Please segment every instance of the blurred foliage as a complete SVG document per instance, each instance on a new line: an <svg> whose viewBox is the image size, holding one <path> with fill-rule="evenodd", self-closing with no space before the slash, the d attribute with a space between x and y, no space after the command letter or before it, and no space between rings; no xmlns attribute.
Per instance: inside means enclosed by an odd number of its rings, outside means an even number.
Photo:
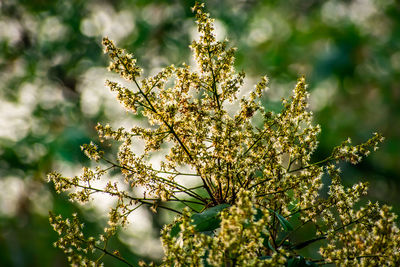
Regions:
<svg viewBox="0 0 400 267"><path fill-rule="evenodd" d="M122 117L126 116L103 84L107 74L104 69L108 62L102 54L100 40L105 34L136 55L142 67L153 71L168 64L190 63L188 46L194 35L193 15L190 8L195 1L70 0L2 0L0 4L0 122L0 255L0 266L65 266L66 261L63 255L51 245L57 238L48 224L47 211L51 209L64 215L80 211L79 207L55 196L50 186L43 183L46 173L53 169L62 169L72 174L83 164L89 164L78 147L95 136L94 126L100 121L116 125L127 122ZM208 1L207 8L217 20L219 38L229 37L237 47L237 66L245 71L249 80L267 74L272 80L268 96L264 98L266 109L279 110L279 100L291 91L298 76L303 74L307 76L311 93L311 106L322 129L320 147L315 156L315 161L329 154L331 148L350 136L355 143L367 140L373 131L381 132L387 138L382 148L358 166L343 165L344 180L350 184L364 177L372 183L370 197L393 205L400 202L400 126L400 77L400 3L393 0L347 0L311 1L291 0L286 1L225 0L221 1ZM98 229L96 209L89 211L86 223L91 232ZM115 240L120 251L128 251L134 246L121 237L123 241ZM153 235L157 235L160 222L151 217Z"/></svg>

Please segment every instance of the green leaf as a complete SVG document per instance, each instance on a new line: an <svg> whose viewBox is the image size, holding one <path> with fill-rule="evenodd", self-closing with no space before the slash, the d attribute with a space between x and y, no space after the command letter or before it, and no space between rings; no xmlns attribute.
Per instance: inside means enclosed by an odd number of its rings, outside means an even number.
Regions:
<svg viewBox="0 0 400 267"><path fill-rule="evenodd" d="M218 228L219 228L221 220L220 221L219 215L222 210L230 206L229 204L221 204L216 206L215 206L205 210L206 211L200 212L202 213L193 214L191 218L193 219L192 225L194 225L196 230L200 232L208 231L212 231Z"/></svg>
<svg viewBox="0 0 400 267"><path fill-rule="evenodd" d="M180 224L182 223L178 222L180 223L176 223L171 229L170 234L171 237L175 237L179 234L180 230Z"/></svg>
<svg viewBox="0 0 400 267"><path fill-rule="evenodd" d="M220 223L221 221L219 215L222 210L230 206L229 204L222 204L215 206L205 210L203 212L194 214L191 217L192 221L191 224L194 225L196 230L205 234L210 235L210 232L220 227ZM171 237L175 237L179 234L180 230L180 222L174 225L171 229L170 234Z"/></svg>
<svg viewBox="0 0 400 267"><path fill-rule="evenodd" d="M272 251L276 251L274 247L272 245L268 239L267 242L268 248L272 250Z"/></svg>
<svg viewBox="0 0 400 267"><path fill-rule="evenodd" d="M270 211L274 213L278 219L280 223L284 229L284 230L288 231L292 231L293 229L293 227L283 216L271 209L267 209Z"/></svg>
<svg viewBox="0 0 400 267"><path fill-rule="evenodd" d="M281 244L281 242L282 242L282 246L289 248L290 248L294 245L289 241L287 240L283 241L283 242L280 240L276 242L279 244Z"/></svg>
<svg viewBox="0 0 400 267"><path fill-rule="evenodd" d="M326 238L327 237L322 236L321 237L317 237L300 243L295 245L290 249L293 249L298 250L303 248L313 243Z"/></svg>

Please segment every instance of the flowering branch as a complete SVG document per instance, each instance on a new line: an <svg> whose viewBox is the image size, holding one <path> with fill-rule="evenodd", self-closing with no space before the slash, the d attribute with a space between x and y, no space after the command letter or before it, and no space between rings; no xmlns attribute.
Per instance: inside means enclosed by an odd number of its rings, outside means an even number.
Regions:
<svg viewBox="0 0 400 267"><path fill-rule="evenodd" d="M134 114L142 113L151 126L113 129L108 125L98 124L96 128L101 140L110 139L120 143L116 162L111 160L92 142L81 148L90 159L108 165L105 169L100 165L94 170L84 167L82 175L68 178L56 172L47 175L58 193L67 192L71 200L83 203L91 201L91 194L101 193L117 200L110 210L108 225L98 239L106 245L108 239L129 222L128 216L139 207L148 206L153 212L162 209L177 213L174 221L162 228L161 239L165 254L163 260L163 266L298 266L331 263L343 266L361 265L366 266L400 265L400 236L394 215L387 206L380 207L377 203L357 204L367 192L368 183L358 183L349 188L343 187L337 162L342 161L357 164L383 141L383 137L377 133L364 143L354 146L349 139L333 149L331 155L319 162L312 162L311 157L318 145L319 124L314 126L312 113L309 109L307 85L304 77L300 77L294 87L291 97L282 100L282 109L278 114L270 111L259 102L269 82L264 75L249 94L238 100L238 92L243 85L244 73L234 71L234 48L228 48L228 41L219 41L215 38L213 21L204 10L204 4L197 4L193 7L200 37L190 45L198 68L194 70L185 64L179 67L167 66L154 76L144 78L132 55L117 47L107 38L102 39L105 50L112 60L108 68L133 84L134 90L108 80L106 84L125 108ZM72 264L98 264L87 258L87 251L100 248L91 237L87 244L83 240L82 227L74 215L73 223L50 214L50 222L61 237L56 243L70 258ZM323 259L308 259L299 254L299 250L321 240L319 252ZM153 152L162 150L166 143L169 151L155 170L148 161ZM315 231L302 241L296 234L306 229L306 225L313 225ZM137 138L145 142L143 154L135 154L133 143ZM225 108L227 101L237 106L237 113L231 116ZM107 176L110 170L119 170L119 175L113 184ZM199 186L185 187L177 177L194 182ZM93 181L107 180L105 188L92 187ZM256 126L251 120L258 113L263 122ZM143 198L133 194L138 187L143 193ZM324 187L329 190L327 197L319 194ZM321 180L324 174L330 181L325 186ZM125 259L105 251L105 255ZM180 172L181 167L193 171ZM80 256L76 251L84 251L84 256ZM182 210L176 203L184 205Z"/></svg>

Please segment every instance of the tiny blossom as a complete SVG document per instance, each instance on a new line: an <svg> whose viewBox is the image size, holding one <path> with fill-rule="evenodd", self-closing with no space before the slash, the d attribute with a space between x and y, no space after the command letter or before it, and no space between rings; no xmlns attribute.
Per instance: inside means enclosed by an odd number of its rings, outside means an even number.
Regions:
<svg viewBox="0 0 400 267"><path fill-rule="evenodd" d="M102 151L98 151L98 147L92 142L89 143L91 144L85 144L81 146L81 150L84 151L84 152L87 157L96 161L98 161L101 157L103 153Z"/></svg>
<svg viewBox="0 0 400 267"><path fill-rule="evenodd" d="M61 238L54 244L64 251L72 266L100 264L92 253L97 250L132 267L121 252L107 248L107 241L130 222L128 216L139 207L146 206L155 213L162 209L176 213L175 221L164 226L161 232L161 239L164 250L162 266L288 266L301 262L308 265L333 263L340 266L400 266L400 233L390 208L376 203L360 204L361 198L367 194L368 183L357 183L347 188L342 183L337 162L344 161L357 164L383 141L383 137L377 133L364 143L354 146L349 139L333 149L331 155L318 162L311 162L312 153L317 149L320 126L313 124L313 114L309 109L306 77L300 77L294 85L293 94L282 102L282 111L275 113L262 106L260 99L268 85L268 78L264 75L248 95L239 98L238 93L243 84L245 74L234 69L234 48L230 48L227 40L217 41L213 21L204 10L204 4L197 4L193 7L200 36L190 46L198 68L193 68L185 64L166 66L153 76L143 77L134 57L118 47L108 38L103 39L104 50L111 58L109 70L118 73L132 85L126 87L116 82L106 81L107 85L128 112L143 115L150 127L133 126L129 129L122 128L114 129L108 124L98 124L96 128L101 142L119 141L118 155L106 155L92 142L81 147L84 153L99 165L93 169L84 167L81 175L66 177L54 171L47 176L58 193L67 192L70 199L83 204L92 200L92 194L103 194L115 200L108 213L108 221L98 238L85 236L82 225L75 214L70 220L50 213L50 223ZM302 249L312 244L319 247L320 258L306 258L301 255ZM157 169L147 161L152 154L168 149ZM227 102L237 104L237 112L232 115L225 108ZM136 140L144 141L144 153L138 153L134 145ZM187 179L196 179L198 186L190 188L180 181ZM207 217L205 230L200 227L199 218ZM257 113L263 120L258 126L252 120ZM298 233L310 228L315 229L306 237ZM94 186L98 180L106 181L102 186ZM156 266L142 261L139 266ZM120 176L109 179L117 170ZM330 182L324 185L323 176ZM328 193L321 195L322 188Z"/></svg>

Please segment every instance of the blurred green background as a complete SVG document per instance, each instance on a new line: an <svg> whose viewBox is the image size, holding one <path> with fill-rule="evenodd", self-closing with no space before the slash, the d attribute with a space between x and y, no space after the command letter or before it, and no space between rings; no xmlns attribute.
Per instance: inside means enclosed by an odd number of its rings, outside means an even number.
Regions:
<svg viewBox="0 0 400 267"><path fill-rule="evenodd" d="M80 145L96 139L94 128L97 122L108 122L112 125L129 124L129 118L105 86L104 80L112 75L106 72L107 58L102 54L101 36L108 36L120 46L134 53L140 65L150 73L169 64L191 63L189 43L197 35L191 7L195 1L72 0L68 1L32 0L1 0L0 6L0 266L67 266L66 260L62 252L51 245L58 238L48 225L48 210L68 216L73 212L86 213L85 221L88 231L95 233L102 228L101 209L94 206L83 209L70 202L63 196L56 195L52 187L44 182L46 173L56 169L67 175L77 175L88 162L80 151ZM264 100L266 108L278 111L280 99L289 95L299 75L306 74L311 94L310 104L315 116L315 122L321 124L320 146L315 155L315 160L327 157L333 147L350 136L355 144L367 140L373 132L380 132L387 138L381 149L356 166L342 164L344 182L349 185L359 180L370 181L370 199L393 205L396 211L400 209L400 2L392 0L331 0L327 1L309 0L265 1L247 0L216 0L207 2L207 8L216 21L218 38L230 38L232 45L238 47L236 64L238 69L246 72L249 85L262 75L267 74L271 80L270 88ZM159 259L161 254L160 245L157 240L160 223L145 210L133 218L132 229L112 242L124 254L131 251L130 261L137 262L137 255L146 259ZM117 266L117 262L105 259L106 266Z"/></svg>

